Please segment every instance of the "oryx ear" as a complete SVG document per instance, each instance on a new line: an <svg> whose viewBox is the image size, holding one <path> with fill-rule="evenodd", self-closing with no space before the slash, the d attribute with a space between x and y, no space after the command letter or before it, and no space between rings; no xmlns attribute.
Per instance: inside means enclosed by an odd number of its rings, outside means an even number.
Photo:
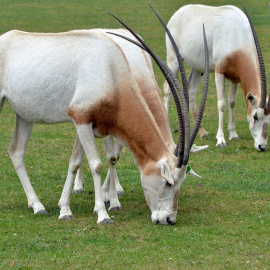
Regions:
<svg viewBox="0 0 270 270"><path fill-rule="evenodd" d="M252 93L249 92L247 96L246 97L248 101L251 106L255 106L257 101L255 97Z"/></svg>
<svg viewBox="0 0 270 270"><path fill-rule="evenodd" d="M189 174L190 174L196 177L201 178L201 176L195 173L192 168L188 165L187 164L186 173Z"/></svg>
<svg viewBox="0 0 270 270"><path fill-rule="evenodd" d="M208 148L210 146L208 145L198 146L195 144L193 144L191 149L190 152L191 153L195 153L203 150Z"/></svg>
<svg viewBox="0 0 270 270"><path fill-rule="evenodd" d="M174 185L174 181L172 177L170 169L167 163L165 162L167 161L161 161L160 160L159 165L161 171L161 175L166 182L170 185Z"/></svg>

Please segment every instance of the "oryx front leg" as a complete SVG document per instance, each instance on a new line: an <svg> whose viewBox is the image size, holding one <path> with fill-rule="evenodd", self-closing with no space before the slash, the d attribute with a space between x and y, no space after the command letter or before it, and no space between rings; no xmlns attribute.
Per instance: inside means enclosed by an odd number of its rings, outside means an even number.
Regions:
<svg viewBox="0 0 270 270"><path fill-rule="evenodd" d="M226 142L224 136L223 128L224 114L225 109L226 105L225 94L225 78L224 74L221 74L216 72L215 74L215 78L217 91L218 104L219 118L219 124L218 131L216 136L217 142L216 146L219 147L226 147Z"/></svg>
<svg viewBox="0 0 270 270"><path fill-rule="evenodd" d="M25 150L33 128L33 124L26 121L16 114L16 128L10 145L8 151L14 167L18 175L23 187L27 197L28 201L28 207L33 209L35 214L39 213L40 214L44 214L48 215L48 214L44 207L40 202L32 186L26 170L24 162L24 158Z"/></svg>
<svg viewBox="0 0 270 270"><path fill-rule="evenodd" d="M237 83L229 82L229 97L228 101L229 109L229 121L228 126L229 136L229 140L238 140L240 139L237 133L236 134L235 121L235 113L234 109L235 107L236 99Z"/></svg>
<svg viewBox="0 0 270 270"><path fill-rule="evenodd" d="M196 95L198 88L200 82L202 78L202 76L201 72L195 71L197 70L192 69L190 74L188 78L189 99L189 107L194 121L195 123L198 115L198 111L196 103ZM200 138L208 138L209 136L208 132L203 128L202 124L200 124L199 130L199 134Z"/></svg>
<svg viewBox="0 0 270 270"><path fill-rule="evenodd" d="M121 210L121 205L119 201L118 196L116 189L116 180L117 176L116 169L116 164L119 158L117 155L116 151L113 137L110 135L104 138L104 143L106 151L107 160L109 165L109 170L105 181L102 187L103 199L105 203L109 203L110 205L109 210Z"/></svg>
<svg viewBox="0 0 270 270"><path fill-rule="evenodd" d="M70 208L70 197L72 188L76 174L78 170L81 166L82 165L83 153L83 149L79 139L77 137L75 142L70 160L69 165L67 177L62 193L61 197L59 201L58 205L60 208L60 214L59 219L65 220L73 218L73 215Z"/></svg>
<svg viewBox="0 0 270 270"><path fill-rule="evenodd" d="M85 153L92 173L94 182L95 196L95 203L94 212L98 215L98 219L97 223L111 223L113 222L110 218L105 208L104 202L102 197L101 188L101 178L102 164L100 159L98 153L96 146L95 141L92 124L84 124L80 125L76 125L77 133Z"/></svg>

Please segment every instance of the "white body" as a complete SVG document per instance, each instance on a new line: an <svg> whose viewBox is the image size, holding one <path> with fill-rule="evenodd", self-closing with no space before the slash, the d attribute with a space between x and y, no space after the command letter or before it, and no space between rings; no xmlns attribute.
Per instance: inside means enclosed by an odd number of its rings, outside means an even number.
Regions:
<svg viewBox="0 0 270 270"><path fill-rule="evenodd" d="M229 96L229 121L228 128L230 140L239 138L235 129L234 112L237 84L240 83L246 100L247 112L247 118L256 149L261 150L265 150L267 145L267 130L270 118L265 114L260 113L261 116L258 121L254 119L254 115L257 115L257 111L261 95L261 83L258 58L254 41L250 25L246 16L241 10L233 6L212 7L201 5L188 5L179 9L171 18L168 23L168 27L174 38L181 54L185 61L192 69L188 79L189 94L190 102L190 107L194 120L197 116L196 94L199 83L204 72L204 59L203 40L201 36L201 28L203 23L205 26L209 51L210 70L215 71L215 78L217 91L219 118L219 125L217 135L217 146L221 147L226 146L223 129L223 125L224 111L226 106L225 95L225 78L229 79L230 83ZM174 53L170 42L166 35L167 57L168 65L176 75L179 71ZM166 109L168 112L170 97L170 91L166 82L164 86L165 97L164 101ZM201 126L199 132L201 137L209 135Z"/></svg>
<svg viewBox="0 0 270 270"><path fill-rule="evenodd" d="M166 112L163 107L161 108L156 106L160 103L155 102L156 98L160 102L162 98L154 76L151 59L148 53L137 48L132 43L128 42L122 38L116 36L108 33L111 32L121 34L133 39L133 35L129 31L121 29L98 29L101 31L121 48L128 62L131 71L147 104L152 112L161 131L164 135L167 143L172 152L176 146L169 131L169 129ZM110 205L109 210L117 210L121 209L121 205L117 197L124 194L124 191L120 184L115 168L116 163L120 156L122 145L118 140L116 145L109 148L113 150L108 152L108 146L107 148L107 159L110 166L106 178L102 187L102 194L104 202ZM81 166L76 176L73 193L77 194L82 192L84 183L81 168ZM200 151L208 147L208 145L204 146L198 146L191 149L191 152L195 152ZM111 159L113 159L113 167Z"/></svg>
<svg viewBox="0 0 270 270"><path fill-rule="evenodd" d="M153 112L158 124L165 136L170 133L168 129L168 122L163 117L167 118L164 108L160 109L155 107L158 103L154 101L158 99L160 103L162 98L154 76L151 59L148 53L138 48L131 43L123 39L107 32L111 32L121 34L133 39L133 35L128 31L123 29L98 29L98 31L105 35L119 46L123 52L133 75L145 100L150 108ZM106 147L107 153L107 158L109 165L109 169L106 178L102 187L102 196L105 203L110 205L109 210L121 210L121 205L117 197L124 194L124 191L120 184L116 171L115 166L120 156L122 146L121 142L117 141L114 147L113 141L111 140L112 145ZM76 176L74 186L73 193L77 194L83 192L84 181L83 179L82 168L80 167ZM172 151L176 147L171 136L166 140ZM206 148L207 146L203 147L198 147L199 151ZM113 158L113 166L111 160Z"/></svg>
<svg viewBox="0 0 270 270"><path fill-rule="evenodd" d="M141 85L136 82L123 52L118 45L99 30L85 30L54 34L27 33L14 30L0 36L1 71L0 78L0 111L6 98L16 113L17 120L16 129L9 150L10 157L26 193L28 200L28 206L33 208L34 213L45 212L45 208L39 201L33 189L27 174L24 163L24 154L34 123L55 124L61 122L73 122L76 127L78 137L76 141L70 161L67 179L59 202L61 220L72 215L69 205L70 194L77 170L81 164L83 152L85 152L94 179L95 195L95 206L94 210L98 215L98 223L110 222L101 194L101 173L102 165L96 148L94 136L100 137L105 136L105 145L112 146L112 135L128 146L132 151L141 173L141 180L147 202L152 212L152 221L167 224L175 223L177 210L179 189L186 176L186 165L176 169L176 159L169 146L173 143L167 141L172 139L169 128L168 119L164 118L165 129L161 130L157 124L154 111L149 108L143 97L139 88L143 86L151 93L157 93L155 85L145 83L141 77ZM150 101L156 103L152 108L162 108L161 98Z"/></svg>

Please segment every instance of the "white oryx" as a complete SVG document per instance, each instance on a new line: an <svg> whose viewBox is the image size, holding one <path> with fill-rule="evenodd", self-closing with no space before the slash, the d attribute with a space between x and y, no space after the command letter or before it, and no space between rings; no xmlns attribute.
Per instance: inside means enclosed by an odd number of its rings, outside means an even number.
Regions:
<svg viewBox="0 0 270 270"><path fill-rule="evenodd" d="M246 100L247 112L247 119L249 123L249 128L254 139L255 148L262 152L266 149L268 141L268 127L270 120L270 102L266 107L266 81L262 56L255 30L249 18L239 9L233 6L229 6L213 7L201 5L186 5L179 9L171 18L168 23L168 27L174 38L178 47L182 57L192 69L188 78L189 100L189 104L194 120L197 114L196 98L197 89L204 71L203 44L200 38L200 27L203 22L207 30L206 34L209 47L209 51L210 71L215 71L215 79L217 91L219 118L219 124L218 131L216 136L217 142L216 146L221 147L226 146L223 129L223 125L224 111L226 106L225 95L225 78L229 79L229 121L228 128L230 140L235 139L239 139L235 129L234 112L237 84L240 83ZM166 37L167 55L167 63L176 76L179 70L177 65L176 58L168 37ZM170 96L170 89L165 81L164 88L165 96L164 101L166 109L168 112ZM208 136L208 134L201 125L199 131L200 137Z"/></svg>
<svg viewBox="0 0 270 270"><path fill-rule="evenodd" d="M100 29L97 31L103 32L104 35L111 39L119 45L125 55L128 62L129 66L142 94L160 129L165 138L166 143L171 150L174 150L176 146L169 131L167 116L164 106L160 107L157 107L162 99L160 90L157 85L153 71L151 59L148 53L120 37L108 33L111 32L125 36L131 39L134 39L133 35L127 30L123 29ZM110 205L109 210L120 210L121 206L117 195L123 195L124 191L119 182L115 167L111 165L109 168L106 178L102 187L102 195L105 203ZM81 166L78 170L75 180L73 194L82 193L84 184L82 170ZM112 157L115 165L120 156L122 145L118 140L115 149L115 153L113 156L109 152L108 159L108 163L111 164L111 159ZM195 152L200 151L208 147L208 145L204 146L198 146L191 148L191 152ZM111 189L109 185L113 185L114 182L117 194L115 193L115 189ZM155 101L159 99L159 103Z"/></svg>
<svg viewBox="0 0 270 270"><path fill-rule="evenodd" d="M95 136L104 137L105 145L111 146L112 135L117 138L131 149L141 174L141 181L146 199L151 211L151 218L154 223L169 224L175 223L178 204L178 196L180 187L186 177L186 167L188 162L190 149L196 135L202 116L206 95L204 95L202 109L192 134L190 136L189 127L188 110L182 90L179 94L183 109L181 109L179 98L175 88L180 89L178 82L166 65L147 48L148 52L154 57L169 82L172 89L179 113L180 139L175 153L167 146L166 139L171 137L169 128L164 135L157 124L154 112L150 110L143 97L122 50L117 44L97 30L77 30L58 34L46 33L30 33L14 30L3 34L0 38L1 68L0 111L6 99L16 113L16 129L9 149L9 153L16 171L20 179L28 199L28 206L34 209L34 213L47 212L35 193L27 174L24 162L25 151L34 123L55 124L61 122L74 122L78 136L75 143L70 161L66 182L59 203L61 219L72 214L69 205L69 199L76 173L82 161L82 154L85 153L93 176L95 192L95 204L94 211L98 216L98 223L109 223L111 220L105 208L101 192L101 176L102 164L95 145ZM156 99L158 106L162 108L160 99ZM206 94L208 85L206 80L204 90Z"/></svg>
<svg viewBox="0 0 270 270"><path fill-rule="evenodd" d="M138 86L141 93L154 116L161 131L164 136L166 143L171 150L176 148L169 130L166 112L164 106L161 108L156 106L162 101L162 98L153 73L150 55L130 42L123 39L123 38L107 33L110 32L125 36L131 39L135 38L128 30L122 29L96 29L101 34L106 35L108 39L117 44L122 50ZM112 156L112 152L107 153L107 158L109 165L109 169L106 178L102 187L102 196L105 203L110 205L109 210L121 210L121 205L118 199L118 195L122 195L124 191L119 182L115 166L120 156L122 148L121 142L117 141L115 147L111 145L110 149L114 150ZM84 179L83 181L82 167L80 166L76 175L73 193L80 193L83 191ZM157 102L154 100L160 100Z"/></svg>

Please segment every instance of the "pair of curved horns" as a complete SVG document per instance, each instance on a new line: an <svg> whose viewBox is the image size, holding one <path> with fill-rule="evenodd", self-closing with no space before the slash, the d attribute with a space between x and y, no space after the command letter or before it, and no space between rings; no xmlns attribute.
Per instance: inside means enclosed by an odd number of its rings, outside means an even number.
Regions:
<svg viewBox="0 0 270 270"><path fill-rule="evenodd" d="M188 93L187 80L183 62L182 58L172 36L167 27L160 17L150 4L149 5L152 9L162 24L167 34L171 41L177 57L181 74L183 87L183 92L177 79L169 68L149 47L138 34L137 34L128 26L121 20L111 13L107 11L108 13L116 19L126 28L127 28L140 43L134 40L121 35L109 32L110 33L125 39L135 44L150 54L157 64L165 77L168 83L175 101L177 111L178 115L179 129L179 141L175 153L178 158L176 166L180 168L183 165L187 165L189 157L189 153L199 128L203 114L204 109L206 101L208 87L209 69L209 61L207 43L206 39L205 30L203 26L203 34L205 49L205 59L206 57L205 66L205 79L203 95L199 113L193 130L190 137L190 125L188 103Z"/></svg>

